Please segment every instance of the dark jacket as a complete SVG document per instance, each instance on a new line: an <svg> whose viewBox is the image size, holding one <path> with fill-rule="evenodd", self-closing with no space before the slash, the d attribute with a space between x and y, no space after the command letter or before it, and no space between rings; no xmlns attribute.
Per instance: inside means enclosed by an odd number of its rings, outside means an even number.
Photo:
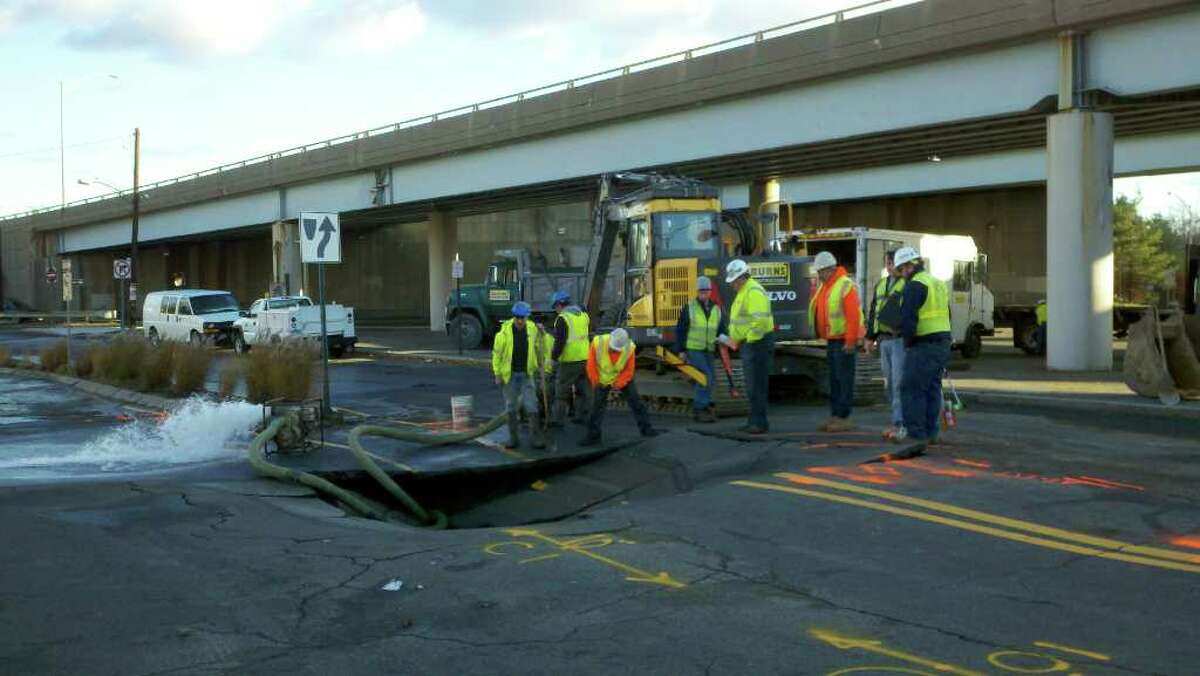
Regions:
<svg viewBox="0 0 1200 676"><path fill-rule="evenodd" d="M686 341L690 325L690 302L684 306L681 312L675 328L675 340L673 346L673 351L678 354L682 354L686 349ZM728 334L728 313L723 310L722 315L718 323L717 335ZM702 308L706 316L711 315L711 309L716 303L710 299L707 304L701 303Z"/></svg>

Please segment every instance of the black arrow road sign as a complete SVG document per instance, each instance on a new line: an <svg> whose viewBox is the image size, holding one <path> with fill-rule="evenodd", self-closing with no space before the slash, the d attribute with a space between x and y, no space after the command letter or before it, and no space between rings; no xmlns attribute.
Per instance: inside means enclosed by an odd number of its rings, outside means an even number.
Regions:
<svg viewBox="0 0 1200 676"><path fill-rule="evenodd" d="M325 217L323 220L319 229L323 233L323 237L318 245L317 250L317 258L325 258L325 249L330 240L335 228L329 218Z"/></svg>

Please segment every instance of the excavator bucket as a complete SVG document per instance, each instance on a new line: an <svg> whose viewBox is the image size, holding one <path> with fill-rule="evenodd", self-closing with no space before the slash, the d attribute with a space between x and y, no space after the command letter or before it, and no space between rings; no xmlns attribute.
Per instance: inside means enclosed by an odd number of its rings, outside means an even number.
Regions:
<svg viewBox="0 0 1200 676"><path fill-rule="evenodd" d="M1129 326L1128 345L1124 363L1124 380L1133 391L1142 396L1160 398L1164 403L1184 399L1200 399L1200 329L1200 317L1188 317L1175 309L1162 314L1160 319L1156 311L1146 312L1139 321Z"/></svg>

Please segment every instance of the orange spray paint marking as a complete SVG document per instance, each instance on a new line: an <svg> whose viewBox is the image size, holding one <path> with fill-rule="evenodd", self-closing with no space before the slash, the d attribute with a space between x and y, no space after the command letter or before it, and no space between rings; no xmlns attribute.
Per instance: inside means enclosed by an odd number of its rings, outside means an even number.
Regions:
<svg viewBox="0 0 1200 676"><path fill-rule="evenodd" d="M1122 488L1139 491L1143 491L1145 490L1143 486L1125 483L1088 476L1080 476L1079 478L1092 482L1106 485L1107 487Z"/></svg>
<svg viewBox="0 0 1200 676"><path fill-rule="evenodd" d="M984 469L991 469L991 463L984 461L971 460L962 458L955 458L953 461L957 464Z"/></svg>
<svg viewBox="0 0 1200 676"><path fill-rule="evenodd" d="M826 474L836 476L854 481L879 485L894 485L902 479L903 475L895 468L882 465L861 465L848 467L835 466L829 467L809 467L807 471L820 474Z"/></svg>
<svg viewBox="0 0 1200 676"><path fill-rule="evenodd" d="M962 470L951 468L938 467L921 461L913 460L902 460L900 461L894 461L894 464L909 468L926 472L938 476L944 476L960 478L970 478L978 475L975 471Z"/></svg>
<svg viewBox="0 0 1200 676"><path fill-rule="evenodd" d="M1196 549L1200 549L1200 535L1183 535L1179 536L1175 536L1168 539L1168 543L1177 546Z"/></svg>

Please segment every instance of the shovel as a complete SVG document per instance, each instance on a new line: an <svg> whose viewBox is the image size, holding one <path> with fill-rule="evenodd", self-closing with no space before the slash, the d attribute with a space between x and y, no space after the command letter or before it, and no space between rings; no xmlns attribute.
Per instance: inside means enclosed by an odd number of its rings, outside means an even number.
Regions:
<svg viewBox="0 0 1200 676"><path fill-rule="evenodd" d="M1162 405L1173 406L1180 404L1181 398L1172 378L1166 359L1165 344L1157 309L1150 309L1153 314L1157 340L1162 363L1162 367L1159 378L1158 397Z"/></svg>

